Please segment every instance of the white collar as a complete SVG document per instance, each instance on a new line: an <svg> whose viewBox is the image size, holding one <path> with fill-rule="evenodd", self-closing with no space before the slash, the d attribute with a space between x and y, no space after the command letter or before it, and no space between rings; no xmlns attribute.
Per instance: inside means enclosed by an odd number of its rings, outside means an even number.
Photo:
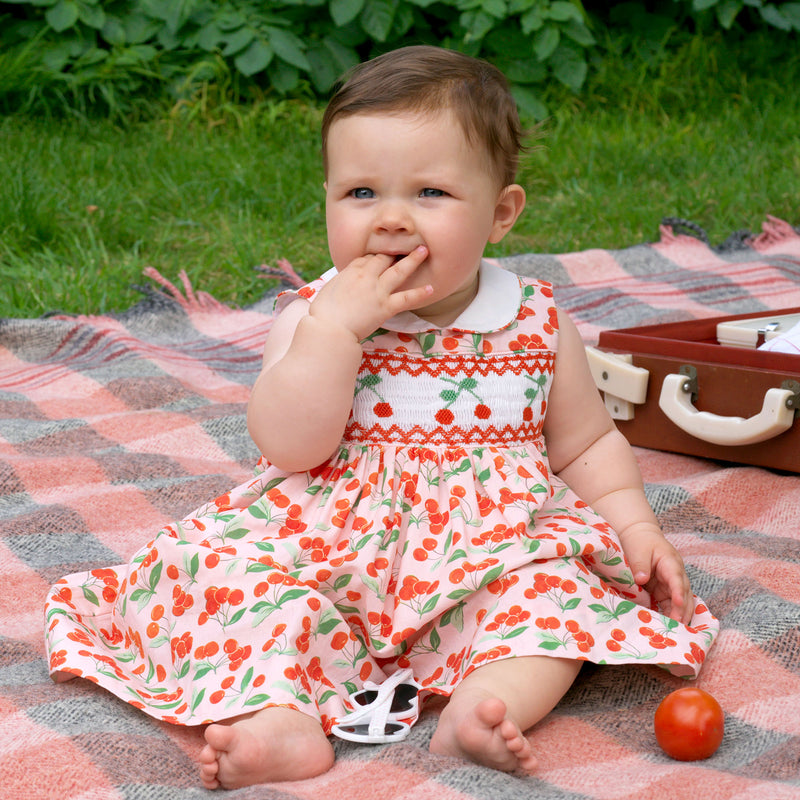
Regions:
<svg viewBox="0 0 800 800"><path fill-rule="evenodd" d="M449 325L445 326L443 330L483 333L501 330L513 322L519 311L521 300L521 288L518 276L486 260L480 262L478 291L470 305ZM395 332L416 333L441 329L428 321L409 311L398 314L382 323L381 328ZM321 276L322 281L327 281L338 272L333 267Z"/></svg>

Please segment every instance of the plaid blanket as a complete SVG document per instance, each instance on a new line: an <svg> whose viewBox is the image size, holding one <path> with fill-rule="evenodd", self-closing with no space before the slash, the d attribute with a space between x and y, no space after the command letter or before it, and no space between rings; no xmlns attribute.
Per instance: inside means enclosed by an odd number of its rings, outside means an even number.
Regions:
<svg viewBox="0 0 800 800"><path fill-rule="evenodd" d="M158 723L84 680L52 685L44 662L42 603L49 584L65 573L121 562L162 526L245 479L257 456L245 429L244 406L271 320L271 297L245 310L230 310L186 285L182 291L151 275L164 286L119 316L0 321L0 797L150 800L212 796L198 785L196 758L202 744L201 730ZM800 476L638 449L648 494L668 536L684 554L694 587L721 620L721 634L697 683L717 697L726 711L726 735L720 750L708 761L680 764L660 753L651 720L661 697L682 683L654 667L587 666L557 709L534 730L542 765L535 777L511 776L427 752L438 711L429 706L405 743L380 747L335 742L337 763L329 773L309 781L252 787L227 793L234 799L293 800L301 798L483 800L610 798L799 798L800 787ZM502 260L507 268L555 282L559 303L572 314L588 343L604 328L800 305L800 237L790 225L771 218L758 237L737 236L715 249L680 225L664 226L660 242L614 251L595 250L563 255L524 255Z"/></svg>

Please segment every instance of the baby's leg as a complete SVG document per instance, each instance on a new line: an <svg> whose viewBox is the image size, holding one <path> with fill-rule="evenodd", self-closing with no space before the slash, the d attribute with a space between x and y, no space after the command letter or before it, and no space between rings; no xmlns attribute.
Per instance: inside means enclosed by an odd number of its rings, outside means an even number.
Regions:
<svg viewBox="0 0 800 800"><path fill-rule="evenodd" d="M507 659L487 664L473 671L456 688L442 714L430 746L431 752L461 757L503 771L521 770L532 773L537 761L532 746L524 732L548 714L568 690L580 670L581 662L544 656L531 656Z"/></svg>
<svg viewBox="0 0 800 800"><path fill-rule="evenodd" d="M287 780L301 780L327 771L334 763L333 749L317 720L296 710L283 707L271 707L224 723L213 723L206 728L205 737L207 743L200 754L202 784L209 789L221 788L231 789L259 783Z"/></svg>

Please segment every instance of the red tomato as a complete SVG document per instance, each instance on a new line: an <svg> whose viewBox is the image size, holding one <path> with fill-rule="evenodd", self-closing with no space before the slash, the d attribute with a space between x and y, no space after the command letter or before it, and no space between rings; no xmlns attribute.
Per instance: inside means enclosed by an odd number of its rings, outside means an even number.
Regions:
<svg viewBox="0 0 800 800"><path fill-rule="evenodd" d="M688 687L674 691L663 700L655 712L654 725L657 742L666 754L677 760L690 761L708 758L717 750L722 740L724 731L724 716L721 706L713 696L699 688Z"/></svg>

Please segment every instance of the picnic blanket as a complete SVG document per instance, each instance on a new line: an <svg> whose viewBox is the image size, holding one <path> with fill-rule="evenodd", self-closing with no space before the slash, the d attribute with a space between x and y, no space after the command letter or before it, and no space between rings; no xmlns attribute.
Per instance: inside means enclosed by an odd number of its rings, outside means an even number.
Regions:
<svg viewBox="0 0 800 800"><path fill-rule="evenodd" d="M165 800L214 796L199 786L197 762L203 731L156 722L84 679L53 685L44 659L42 606L48 585L66 573L123 562L160 527L247 478L258 455L245 429L245 404L271 321L272 291L251 308L232 310L187 285L174 288L153 272L154 288L130 311L113 316L0 320L0 798ZM335 742L337 763L329 773L307 781L250 787L226 793L237 800L360 799L379 800L656 799L800 798L800 475L637 449L649 497L670 540L683 552L694 588L721 620L721 632L697 683L718 698L726 713L726 735L720 750L706 762L674 762L658 750L651 724L656 705L683 681L648 666L587 666L556 710L534 730L541 766L534 777L509 775L427 752L439 709L427 706L407 741L389 746ZM572 314L588 344L602 329L800 305L800 236L789 224L770 218L759 236L737 235L714 249L686 224L662 225L660 241L609 251L596 250L558 255L528 254L501 260L506 268L553 281L559 303Z"/></svg>

